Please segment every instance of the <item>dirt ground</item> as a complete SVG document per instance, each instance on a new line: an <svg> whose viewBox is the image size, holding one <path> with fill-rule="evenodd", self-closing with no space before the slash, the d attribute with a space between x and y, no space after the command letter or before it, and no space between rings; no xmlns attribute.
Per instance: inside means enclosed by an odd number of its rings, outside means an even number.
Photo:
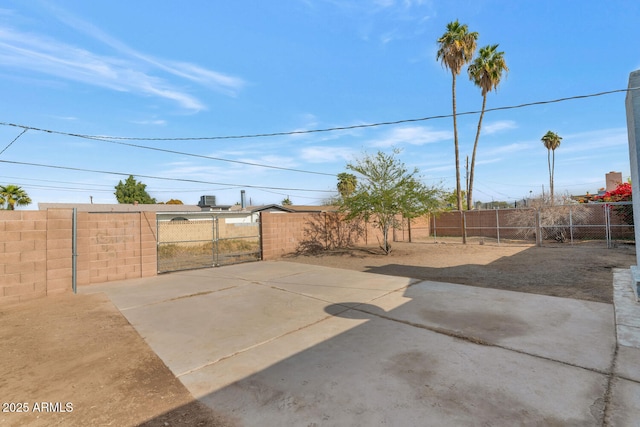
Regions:
<svg viewBox="0 0 640 427"><path fill-rule="evenodd" d="M195 400L108 299L105 295L76 295L70 293L0 306L0 339L2 343L0 354L0 398L3 405L0 414L0 426L220 426L227 425L223 419Z"/></svg>
<svg viewBox="0 0 640 427"><path fill-rule="evenodd" d="M121 426L224 426L230 423L194 399L107 298L102 295L74 295L69 293L19 303L0 306L0 339L2 343L0 354L0 395L3 407L0 413L0 426L98 426L102 425ZM612 303L612 268L627 268L635 263L635 246L621 246L615 249L573 246L550 247L470 245L434 243L394 243L391 255L383 255L375 248L333 251L312 255L289 256L283 260L392 275ZM17 413L18 408L29 412Z"/></svg>
<svg viewBox="0 0 640 427"><path fill-rule="evenodd" d="M613 302L612 268L627 268L636 264L635 245L620 245L616 248L608 249L604 246L558 244L554 246L537 247L533 245L482 245L476 242L465 245L458 243L412 243L394 242L390 255L384 255L381 250L375 247L328 251L310 255L297 254L286 257L286 261L291 261L382 274L500 289L609 303Z"/></svg>

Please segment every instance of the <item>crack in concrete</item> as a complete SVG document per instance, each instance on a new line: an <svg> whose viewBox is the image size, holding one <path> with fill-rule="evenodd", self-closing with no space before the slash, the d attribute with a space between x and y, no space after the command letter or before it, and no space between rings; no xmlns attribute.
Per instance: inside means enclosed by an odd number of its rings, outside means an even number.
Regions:
<svg viewBox="0 0 640 427"><path fill-rule="evenodd" d="M607 376L607 384L604 396L604 403L602 413L602 426L605 427L609 425L610 409L612 394L612 389L617 377L615 373L616 369L619 346L616 339L616 344L613 357L609 368L610 372Z"/></svg>

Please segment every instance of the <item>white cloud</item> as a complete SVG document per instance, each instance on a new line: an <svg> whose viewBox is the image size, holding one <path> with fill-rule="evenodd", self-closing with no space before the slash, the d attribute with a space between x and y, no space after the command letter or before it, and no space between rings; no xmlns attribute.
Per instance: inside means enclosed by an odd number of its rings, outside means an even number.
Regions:
<svg viewBox="0 0 640 427"><path fill-rule="evenodd" d="M165 126L168 123L164 120L159 119L157 120L144 120L132 121L132 123L143 125Z"/></svg>
<svg viewBox="0 0 640 427"><path fill-rule="evenodd" d="M357 151L353 149L344 147L313 146L304 148L301 150L300 157L305 161L312 163L328 163L340 161L350 161L357 156Z"/></svg>
<svg viewBox="0 0 640 427"><path fill-rule="evenodd" d="M513 129L518 128L515 122L511 120L502 120L504 121L499 121L488 123L482 126L482 134L489 135L494 134L501 131Z"/></svg>
<svg viewBox="0 0 640 427"><path fill-rule="evenodd" d="M609 147L623 146L628 144L628 133L626 128L622 127L621 128L605 129L581 132L579 133L562 135L560 132L559 134L563 139L557 152L563 151L567 153L587 151L596 152L601 150L605 150Z"/></svg>
<svg viewBox="0 0 640 427"><path fill-rule="evenodd" d="M515 153L520 153L531 148L533 146L529 143L513 143L492 147L486 150L482 150L482 157L491 157L499 155ZM478 149L479 155L480 153L480 149Z"/></svg>
<svg viewBox="0 0 640 427"><path fill-rule="evenodd" d="M114 56L99 54L55 39L45 35L18 31L5 27L0 27L0 61L6 66L49 75L64 79L124 92L167 99L189 110L203 110L207 107L195 96L182 89L177 87L160 74L166 73L198 84L233 97L244 87L245 83L242 79L204 68L191 63L168 60L164 61L137 51L92 25L58 10L53 13L63 22L73 28L105 44L114 50ZM154 67L158 73L148 72L149 65Z"/></svg>
<svg viewBox="0 0 640 427"><path fill-rule="evenodd" d="M429 127L415 126L394 128L381 137L370 142L373 147L385 147L400 146L405 144L416 145L421 145L454 139L452 131L435 130Z"/></svg>

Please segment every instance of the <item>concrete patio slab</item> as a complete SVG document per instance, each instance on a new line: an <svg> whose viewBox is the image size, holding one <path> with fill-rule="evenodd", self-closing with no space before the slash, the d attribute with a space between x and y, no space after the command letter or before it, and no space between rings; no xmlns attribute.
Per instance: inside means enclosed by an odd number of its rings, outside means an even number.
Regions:
<svg viewBox="0 0 640 427"><path fill-rule="evenodd" d="M328 331L337 332L335 325L343 323L346 319L333 319L318 324L237 356L181 380L203 401L214 408L224 408L229 416L239 420L241 425L337 425L360 426L383 425L413 426L422 425L522 425L531 420L532 424L561 425L599 425L607 379L605 375L555 362L494 347L473 345L468 342L401 323L349 311L342 315L357 326L349 328L300 352L283 358L278 362L251 373L252 360L272 359L281 349L296 345L299 335L328 335ZM216 384L218 372L237 372L238 365L244 367L243 376L236 379L226 378L228 385Z"/></svg>
<svg viewBox="0 0 640 427"><path fill-rule="evenodd" d="M640 380L637 373L640 349L621 346L616 356L616 324L612 305L434 282L416 282L409 279L285 262L259 262L86 287L81 292L106 292L120 310L193 395L241 425L558 425L626 425L638 417Z"/></svg>
<svg viewBox="0 0 640 427"><path fill-rule="evenodd" d="M392 318L460 334L468 338L590 369L607 371L610 367L616 344L613 305L562 298L445 283L424 281L412 286L405 291L395 292L377 299L374 304L384 310Z"/></svg>
<svg viewBox="0 0 640 427"><path fill-rule="evenodd" d="M215 269L209 270L198 270L179 272L151 277L104 283L79 288L79 292L88 293L105 292L120 310L125 310L195 294L215 291L245 284L246 280L231 275L227 275Z"/></svg>

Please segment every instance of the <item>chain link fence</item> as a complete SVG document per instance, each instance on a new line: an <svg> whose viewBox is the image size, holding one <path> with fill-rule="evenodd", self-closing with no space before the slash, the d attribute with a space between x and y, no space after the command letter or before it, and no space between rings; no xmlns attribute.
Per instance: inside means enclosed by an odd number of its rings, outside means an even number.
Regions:
<svg viewBox="0 0 640 427"><path fill-rule="evenodd" d="M198 213L168 214L158 213L157 218L157 264L159 273L218 266L250 261L261 260L260 229L259 221L250 214L212 213Z"/></svg>
<svg viewBox="0 0 640 427"><path fill-rule="evenodd" d="M618 202L614 203L600 203L548 206L536 209L529 208L462 211L443 212L432 216L430 227L430 239L437 241L463 242L463 235L468 242L484 244L536 244L540 246L559 244L586 244L601 245L610 248L623 243L635 243L633 208L631 202Z"/></svg>

